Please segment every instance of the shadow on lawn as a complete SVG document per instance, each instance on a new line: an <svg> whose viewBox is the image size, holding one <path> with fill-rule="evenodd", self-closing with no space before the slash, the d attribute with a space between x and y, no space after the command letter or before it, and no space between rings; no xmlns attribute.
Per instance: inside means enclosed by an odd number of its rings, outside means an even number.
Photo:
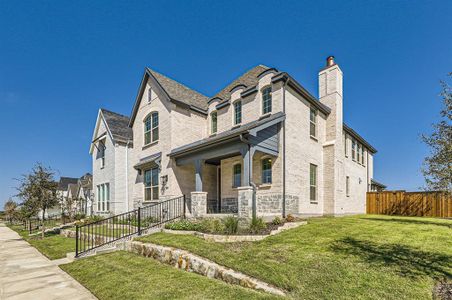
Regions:
<svg viewBox="0 0 452 300"><path fill-rule="evenodd" d="M368 241L357 240L351 237L347 237L337 241L330 247L333 251L349 255L357 256L364 260L368 263L379 266L388 266L396 269L401 275L409 277L414 277L426 275L435 279L444 278L452 278L452 256L418 250L399 244L379 244Z"/></svg>
<svg viewBox="0 0 452 300"><path fill-rule="evenodd" d="M405 218L407 219L389 218L361 218L362 220L371 221L377 221L382 222L380 221L387 222L393 222L401 224L411 224L424 225L428 225L443 226L452 229L452 222L434 222L426 220L413 219Z"/></svg>

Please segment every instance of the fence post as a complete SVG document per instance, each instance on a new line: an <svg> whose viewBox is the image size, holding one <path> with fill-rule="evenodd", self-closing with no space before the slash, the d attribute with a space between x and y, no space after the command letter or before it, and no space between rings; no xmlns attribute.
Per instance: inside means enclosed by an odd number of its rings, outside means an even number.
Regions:
<svg viewBox="0 0 452 300"><path fill-rule="evenodd" d="M138 235L141 235L141 207L138 207Z"/></svg>
<svg viewBox="0 0 452 300"><path fill-rule="evenodd" d="M78 257L79 241L79 227L76 223L76 252L75 257Z"/></svg>
<svg viewBox="0 0 452 300"><path fill-rule="evenodd" d="M29 234L31 234L32 230L32 224L30 223L32 223L30 218L29 221Z"/></svg>

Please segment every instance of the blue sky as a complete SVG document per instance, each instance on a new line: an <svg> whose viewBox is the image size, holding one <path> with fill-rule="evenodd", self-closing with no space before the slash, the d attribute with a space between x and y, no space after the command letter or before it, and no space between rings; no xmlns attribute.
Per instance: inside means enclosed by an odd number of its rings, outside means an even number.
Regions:
<svg viewBox="0 0 452 300"><path fill-rule="evenodd" d="M375 178L392 188L414 190L424 184L420 169L422 161L428 150L420 141L419 135L430 131L430 124L440 116L439 81L452 71L452 1L215 1L182 1L0 1L0 187L0 204L16 192L14 179L29 171L36 161L50 166L63 176L80 176L91 169L91 160L88 152L98 108L103 107L126 115L130 114L144 68L148 66L210 96L250 67L263 64L287 71L312 93L317 96L317 75L328 55L334 55L344 74L344 120L379 150L375 158Z"/></svg>

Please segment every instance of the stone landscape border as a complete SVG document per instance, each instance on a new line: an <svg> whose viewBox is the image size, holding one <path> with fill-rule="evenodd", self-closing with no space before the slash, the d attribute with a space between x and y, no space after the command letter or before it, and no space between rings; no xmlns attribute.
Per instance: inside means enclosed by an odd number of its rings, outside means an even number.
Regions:
<svg viewBox="0 0 452 300"><path fill-rule="evenodd" d="M166 233L182 235L192 235L201 237L207 241L211 241L221 243L246 242L260 241L270 236L272 236L286 230L296 228L302 225L306 225L308 221L302 221L298 222L287 222L283 225L274 230L272 230L269 234L265 235L227 235L209 234L196 231L173 230L167 229L162 229L162 232Z"/></svg>
<svg viewBox="0 0 452 300"><path fill-rule="evenodd" d="M130 241L115 245L119 250L123 250L141 255L147 257L155 259L161 262L182 270L199 274L211 278L221 280L227 283L232 284L239 285L243 287L262 291L280 296L284 296L285 292L281 289L274 287L269 284L244 274L220 265L205 258L193 254L187 251L179 249L148 243L144 243L136 241Z"/></svg>

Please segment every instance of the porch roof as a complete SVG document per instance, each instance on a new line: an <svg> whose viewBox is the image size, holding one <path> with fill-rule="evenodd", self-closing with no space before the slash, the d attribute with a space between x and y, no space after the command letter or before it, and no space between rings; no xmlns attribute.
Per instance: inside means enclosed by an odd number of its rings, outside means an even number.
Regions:
<svg viewBox="0 0 452 300"><path fill-rule="evenodd" d="M255 135L258 131L276 124L284 120L286 115L282 112L278 112L270 116L253 121L236 128L226 131L219 133L208 138L197 141L174 149L167 156L173 157L177 157L193 152L204 149L207 147L217 145L221 143L227 142L236 138L243 134L248 133Z"/></svg>

